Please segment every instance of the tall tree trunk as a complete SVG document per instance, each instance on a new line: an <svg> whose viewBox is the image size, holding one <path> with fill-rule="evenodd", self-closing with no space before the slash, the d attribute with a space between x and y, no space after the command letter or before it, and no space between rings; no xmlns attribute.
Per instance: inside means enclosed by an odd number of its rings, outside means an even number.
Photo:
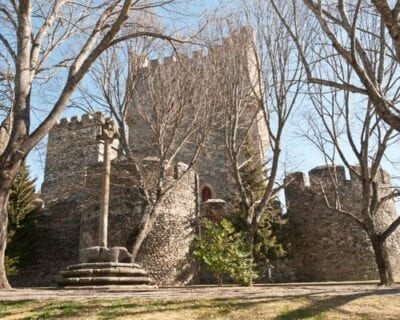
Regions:
<svg viewBox="0 0 400 320"><path fill-rule="evenodd" d="M0 154L4 154L3 153L8 143L9 138L13 121L12 117L12 113L13 112L9 111L6 117L0 125Z"/></svg>
<svg viewBox="0 0 400 320"><path fill-rule="evenodd" d="M132 246L131 254L134 260L135 260L143 243L152 229L154 223L158 217L160 212L161 201L157 201L154 205L149 204L144 208L142 221L139 232L136 237Z"/></svg>
<svg viewBox="0 0 400 320"><path fill-rule="evenodd" d="M394 285L394 280L388 252L385 242L379 239L379 238L375 236L371 238L374 251L376 263L377 264L380 280L380 285L389 286Z"/></svg>
<svg viewBox="0 0 400 320"><path fill-rule="evenodd" d="M248 227L247 240L247 242L249 246L251 262L251 268L253 272L254 250L254 244L256 236L258 226L255 218L254 216L251 223ZM248 286L252 287L253 285L253 278L251 277L249 282L248 285Z"/></svg>
<svg viewBox="0 0 400 320"><path fill-rule="evenodd" d="M3 178L5 176L0 174L0 179L1 183L0 188L0 289L9 289L11 288L8 281L6 274L5 265L5 254L7 241L7 237L8 215L7 206L9 194L9 188L10 182L4 181Z"/></svg>
<svg viewBox="0 0 400 320"><path fill-rule="evenodd" d="M10 157L11 161L4 160L4 152L0 157L0 163L4 164L0 168L0 289L10 289L5 270L5 255L7 240L8 212L7 208L10 189L16 175L21 165L22 161L22 155L18 154L14 157Z"/></svg>

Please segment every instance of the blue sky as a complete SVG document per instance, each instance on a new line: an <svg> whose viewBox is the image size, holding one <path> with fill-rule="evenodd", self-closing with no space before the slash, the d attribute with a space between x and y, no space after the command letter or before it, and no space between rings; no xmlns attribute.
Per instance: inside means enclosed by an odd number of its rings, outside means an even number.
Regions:
<svg viewBox="0 0 400 320"><path fill-rule="evenodd" d="M184 14L175 14L172 10L171 12L163 11L157 12L160 16L170 27L170 29L175 30L194 29L202 18L207 14L215 12L216 8L233 6L236 1L230 0L214 0L196 1L192 0L188 2L178 0L176 10ZM32 114L32 127L34 128L47 111L43 106L46 105L51 105L51 101L57 96L52 95L52 90L58 93L59 86L63 86L63 80L61 77L56 84L56 88L45 86L37 86L36 91L32 99L32 104L36 106L37 111ZM37 179L36 187L39 189L43 180L45 157L45 150L46 138L29 154L27 161L30 168L31 176ZM66 108L62 117L69 117L82 114L82 111L74 108ZM69 45L73 46L73 41Z"/></svg>
<svg viewBox="0 0 400 320"><path fill-rule="evenodd" d="M309 143L305 139L301 137L300 133L306 125L305 119L302 114L303 111L312 108L311 103L305 99L301 109L296 112L288 125L285 137L283 143L283 156L281 168L282 176L284 172L301 171L305 172L313 168L324 164L324 157ZM170 17L170 23L179 28L194 27L205 12L211 12L215 11L217 7L221 5L227 7L235 6L235 1L216 1L209 0L205 1L197 1L187 5L187 12L194 12L194 15L181 16L178 20L172 13ZM43 180L44 160L44 156L43 152L37 152L33 151L28 159L32 176L37 178L37 187L39 188ZM81 111L74 109L67 109L63 116L70 116L82 113ZM396 175L396 172L389 166L385 168L391 173ZM398 156L393 150L390 155L394 157ZM40 101L35 102L40 106Z"/></svg>

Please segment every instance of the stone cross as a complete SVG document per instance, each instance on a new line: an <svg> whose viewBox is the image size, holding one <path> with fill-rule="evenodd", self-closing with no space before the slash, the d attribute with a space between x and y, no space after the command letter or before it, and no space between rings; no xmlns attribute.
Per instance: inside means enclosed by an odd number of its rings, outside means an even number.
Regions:
<svg viewBox="0 0 400 320"><path fill-rule="evenodd" d="M101 130L101 134L97 136L97 140L104 143L103 160L103 177L102 181L101 202L101 206L99 224L99 241L98 245L102 247L108 247L108 221L109 203L110 181L111 164L110 155L111 148L113 140L119 137L118 130L115 126L111 118L106 119L102 126Z"/></svg>

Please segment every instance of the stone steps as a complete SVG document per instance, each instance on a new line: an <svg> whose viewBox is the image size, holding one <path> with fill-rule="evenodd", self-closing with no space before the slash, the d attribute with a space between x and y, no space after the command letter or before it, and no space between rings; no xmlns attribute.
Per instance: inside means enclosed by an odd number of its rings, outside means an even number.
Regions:
<svg viewBox="0 0 400 320"><path fill-rule="evenodd" d="M143 276L147 276L147 272L145 270L136 268L125 268L127 267L120 268L114 267L116 268L98 269L79 269L63 271L62 270L61 275L65 277L88 276Z"/></svg>
<svg viewBox="0 0 400 320"><path fill-rule="evenodd" d="M104 262L94 262L90 263L83 263L67 266L67 270L88 269L105 268L122 268L124 267L129 268L135 268L142 269L142 268L139 264L133 263L124 263Z"/></svg>
<svg viewBox="0 0 400 320"><path fill-rule="evenodd" d="M141 284L146 285L152 283L150 277L103 277L97 276L99 277L73 277L63 278L60 282L61 285L69 285L67 286L78 285L80 286L85 285L124 285L122 284L131 285L137 285Z"/></svg>
<svg viewBox="0 0 400 320"><path fill-rule="evenodd" d="M149 277L147 272L137 264L129 263L119 263L101 262L99 263L85 263L69 266L66 270L61 272L62 278L58 283L62 286L98 286L105 285L103 286L118 285L153 285L153 280Z"/></svg>

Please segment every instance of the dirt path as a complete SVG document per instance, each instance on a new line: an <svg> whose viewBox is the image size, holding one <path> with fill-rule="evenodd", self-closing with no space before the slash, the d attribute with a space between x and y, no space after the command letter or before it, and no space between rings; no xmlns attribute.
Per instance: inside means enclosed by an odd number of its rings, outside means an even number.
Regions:
<svg viewBox="0 0 400 320"><path fill-rule="evenodd" d="M231 298L284 297L290 297L313 296L317 297L361 294L372 295L400 295L400 284L394 287L388 288L379 287L373 284L323 284L320 283L316 284L295 284L273 285L257 285L251 288L247 287L229 286L220 287L216 286L190 286L178 288L162 288L158 289L150 288L129 288L123 287L103 288L81 289L37 288L28 288L14 289L7 291L0 291L0 301L41 300L76 300L96 298L130 298L135 297L139 298L168 299L175 298L179 299L192 298Z"/></svg>

